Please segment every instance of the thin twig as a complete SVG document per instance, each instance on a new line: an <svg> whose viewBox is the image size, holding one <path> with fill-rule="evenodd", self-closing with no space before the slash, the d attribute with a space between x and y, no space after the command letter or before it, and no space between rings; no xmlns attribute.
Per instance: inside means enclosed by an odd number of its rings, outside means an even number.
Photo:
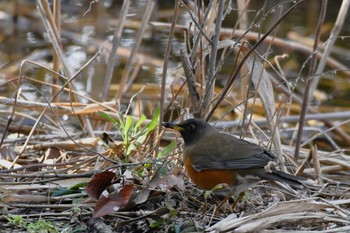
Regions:
<svg viewBox="0 0 350 233"><path fill-rule="evenodd" d="M317 56L316 56L321 34L321 28L324 22L326 14L327 4L328 0L323 0L322 3L321 7L320 14L316 31L315 39L314 43L313 52L311 56L311 61L308 76L308 78L306 82L304 95L302 107L300 115L299 125L297 133L296 141L295 146L295 151L294 155L296 160L298 160L301 141L301 139L305 122L305 116L307 112L307 107L309 104L309 96L310 92L309 92L315 75L317 62Z"/></svg>
<svg viewBox="0 0 350 233"><path fill-rule="evenodd" d="M280 47L294 52L296 51L308 55L312 54L312 49L308 46L288 39L275 37L271 36L267 36L264 41L264 43L271 43L275 46ZM243 38L247 40L256 41L261 37L261 33L258 33L250 31L249 32L237 29L222 28L220 34L221 37L224 38L230 37ZM333 58L328 56L327 59L327 65L336 70L337 71L341 72L350 77L349 67ZM152 22L151 24L155 27L159 29L166 29L170 28L170 23ZM176 31L180 31L187 30L187 26L176 24ZM323 57L323 53L318 51L317 56L318 60ZM236 40L239 41L239 39Z"/></svg>
<svg viewBox="0 0 350 233"><path fill-rule="evenodd" d="M206 79L206 89L201 108L202 112L204 109L206 113L210 111L210 104L213 98L213 94L215 86L216 74L217 50L220 34L224 12L224 0L219 0L218 7L217 17L216 20L215 29L212 40L212 45L210 55L209 57L208 72ZM205 117L205 115L202 116Z"/></svg>
<svg viewBox="0 0 350 233"><path fill-rule="evenodd" d="M211 40L210 39L203 30L203 25L204 24L200 25L199 24L195 18L196 18L193 14L192 12L186 4L181 0L179 0L186 9L192 20L196 26L196 27L201 33L207 41L210 45L211 44ZM208 9L210 9L209 7L211 6L208 6ZM199 36L198 38L200 38Z"/></svg>
<svg viewBox="0 0 350 233"><path fill-rule="evenodd" d="M63 91L64 87L68 85L73 79L77 77L80 72L86 68L86 66L90 64L100 53L96 53L88 62L69 79L66 82L56 94L57 95L53 95L49 101L47 101L48 104L43 110L39 116L37 120L33 126L25 142L17 156L12 163L11 168L10 166L11 169L23 153L25 149L28 144L30 139L44 114L49 107L51 108L51 103L53 99ZM112 160L95 151L81 145L79 146L87 151L98 154L100 156L106 160L113 163L116 162ZM58 120L58 122L61 126L64 131L67 135L75 144L79 145L69 134L65 129L62 123ZM23 76L21 75L22 69L26 61L23 61L20 70L19 80ZM53 110L53 114L56 116L57 120L58 118L55 112ZM44 96L42 98L46 99Z"/></svg>
<svg viewBox="0 0 350 233"><path fill-rule="evenodd" d="M240 70L243 66L245 61L247 60L251 53L255 51L255 50L271 33L280 23L283 19L299 5L305 0L300 0L294 4L279 18L265 34L261 37L259 41L257 41L255 45L250 49L242 59L237 68L233 70L225 87L222 91L218 99L212 109L207 116L207 121L211 117L214 112L223 100L231 88L233 83L238 75Z"/></svg>
<svg viewBox="0 0 350 233"><path fill-rule="evenodd" d="M337 123L331 127L327 128L326 130L322 130L321 132L314 135L300 145L302 146L306 145L308 143L321 135L326 134L324 133L328 132L332 130L336 130L337 129L342 125L350 123L350 119L340 122Z"/></svg>

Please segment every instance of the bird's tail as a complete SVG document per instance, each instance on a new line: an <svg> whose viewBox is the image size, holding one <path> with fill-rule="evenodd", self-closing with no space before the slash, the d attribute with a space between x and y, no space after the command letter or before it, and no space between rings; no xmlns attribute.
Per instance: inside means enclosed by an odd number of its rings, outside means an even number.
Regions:
<svg viewBox="0 0 350 233"><path fill-rule="evenodd" d="M286 173L276 170L274 170L270 173L265 173L266 177L263 178L269 180L274 180L279 181L283 183L285 183L297 189L302 189L304 186L303 181L307 180L306 179L302 177L296 176Z"/></svg>

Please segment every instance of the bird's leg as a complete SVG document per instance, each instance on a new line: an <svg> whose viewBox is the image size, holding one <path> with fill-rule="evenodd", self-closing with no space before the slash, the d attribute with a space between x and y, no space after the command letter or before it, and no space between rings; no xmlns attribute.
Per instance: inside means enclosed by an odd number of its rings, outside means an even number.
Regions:
<svg viewBox="0 0 350 233"><path fill-rule="evenodd" d="M245 192L241 192L238 196L234 201L232 205L231 206L231 211L232 213L237 204L241 201L245 194ZM217 213L219 209L220 210L227 201L232 197L233 193L231 192L219 203L218 207L215 212L216 213Z"/></svg>
<svg viewBox="0 0 350 233"><path fill-rule="evenodd" d="M228 184L224 183L219 183L221 184L217 184L211 191L212 192L218 197L225 197L219 204L216 210L215 209L215 213L219 213L218 212L228 200L229 200L233 193L231 190L231 189Z"/></svg>
<svg viewBox="0 0 350 233"><path fill-rule="evenodd" d="M218 207L215 212L216 214L218 211L219 210L223 207L223 205L227 203L227 201L231 198L232 194L231 192L227 195L226 196L219 204Z"/></svg>
<svg viewBox="0 0 350 233"><path fill-rule="evenodd" d="M231 209L234 210L234 209L239 202L241 201L245 194L245 192L241 192L238 196L234 202L231 206Z"/></svg>

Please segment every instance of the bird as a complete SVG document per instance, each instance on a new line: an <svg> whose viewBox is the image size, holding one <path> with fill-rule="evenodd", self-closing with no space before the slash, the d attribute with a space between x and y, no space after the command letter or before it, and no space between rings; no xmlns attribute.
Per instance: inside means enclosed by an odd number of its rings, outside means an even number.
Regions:
<svg viewBox="0 0 350 233"><path fill-rule="evenodd" d="M242 193L261 180L272 180L281 182L287 184L296 189L301 189L303 185L302 181L302 177L295 176L278 170L272 165L276 160L276 156L259 145L237 138L230 134L220 131L202 119L196 118L192 118L176 124L172 122L163 122L163 126L180 132L184 141L183 160L185 170L189 177L200 189L207 190L211 190L220 184L227 184L230 190L231 195Z"/></svg>

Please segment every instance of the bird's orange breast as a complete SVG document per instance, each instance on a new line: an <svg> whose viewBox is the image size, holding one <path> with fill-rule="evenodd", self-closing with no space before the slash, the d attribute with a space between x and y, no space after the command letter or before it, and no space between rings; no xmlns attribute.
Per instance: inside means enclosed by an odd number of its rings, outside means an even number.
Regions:
<svg viewBox="0 0 350 233"><path fill-rule="evenodd" d="M216 185L223 183L227 183L230 187L236 183L236 175L234 171L233 170L223 169L211 169L200 171L196 171L192 166L192 162L191 158L188 157L184 159L185 170L190 178L198 187L202 189L209 190L213 189Z"/></svg>

